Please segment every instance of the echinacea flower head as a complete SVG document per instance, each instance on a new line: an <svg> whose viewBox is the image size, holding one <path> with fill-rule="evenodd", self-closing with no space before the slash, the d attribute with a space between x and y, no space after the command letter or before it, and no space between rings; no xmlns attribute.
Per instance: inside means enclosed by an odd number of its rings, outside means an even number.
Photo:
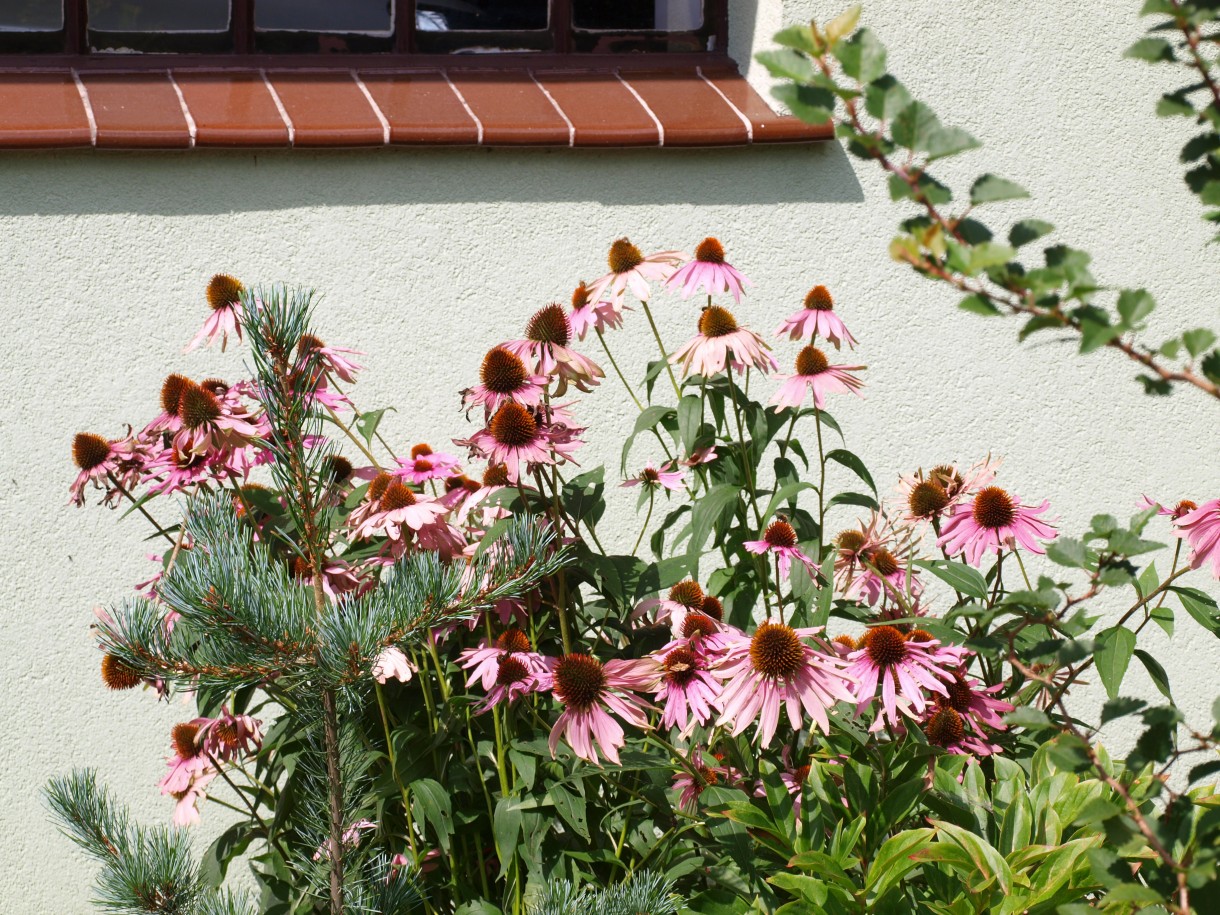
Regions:
<svg viewBox="0 0 1220 915"><path fill-rule="evenodd" d="M1196 569L1210 562L1213 577L1220 579L1220 499L1213 499L1205 502L1176 519L1174 523L1174 536L1186 540L1191 548L1190 564Z"/></svg>
<svg viewBox="0 0 1220 915"><path fill-rule="evenodd" d="M221 337L221 346L222 352L226 348L230 332L241 340L242 297L246 289L238 279L226 274L216 274L209 281L206 292L207 303L211 309L211 313L198 333L185 348L183 352L189 352L201 345L211 345L217 337Z"/></svg>
<svg viewBox="0 0 1220 915"><path fill-rule="evenodd" d="M990 742L982 735L968 731L965 723L966 717L949 705L938 704L930 708L923 725L923 729L929 743L940 748L953 755L973 756L977 757L991 755L999 752L1001 747Z"/></svg>
<svg viewBox="0 0 1220 915"><path fill-rule="evenodd" d="M458 467L458 458L454 455L444 452L434 452L429 445L421 443L413 446L409 457L396 459L398 467L390 473L401 480L417 485L433 480L442 480L451 475Z"/></svg>
<svg viewBox="0 0 1220 915"><path fill-rule="evenodd" d="M106 687L113 691L120 691L132 689L140 685L143 681L139 673L115 655L107 653L103 655L101 666L101 678Z"/></svg>
<svg viewBox="0 0 1220 915"><path fill-rule="evenodd" d="M622 326L622 313L624 309L621 298L616 302L604 301L595 302L591 299L587 285L582 281L572 294L572 310L568 315L573 334L582 342L590 329L600 334L606 329L616 329Z"/></svg>
<svg viewBox="0 0 1220 915"><path fill-rule="evenodd" d="M491 642L485 640L476 648L463 650L459 655L458 660L461 667L470 671L466 685L471 687L477 680L484 691L490 690L497 680L499 661L507 655L518 655L529 671L542 674L547 668L542 656L532 651L529 638L524 631L515 626L506 630Z"/></svg>
<svg viewBox="0 0 1220 915"><path fill-rule="evenodd" d="M736 303L740 303L745 286L752 285L751 281L726 261L724 247L718 239L708 236L696 247L694 259L677 270L667 281L666 287L676 289L684 300L702 289L709 296L718 295L725 292L731 293Z"/></svg>
<svg viewBox="0 0 1220 915"><path fill-rule="evenodd" d="M382 490L375 510L362 515L358 523L353 528L353 536L356 540L383 536L395 542L403 537L405 532L418 533L426 528L443 522L439 520L448 511L441 503L421 493L417 493L398 480L391 480Z"/></svg>
<svg viewBox="0 0 1220 915"><path fill-rule="evenodd" d="M985 729L1000 731L1008 729L1002 717L1014 710L1011 704L995 698L995 694L1006 688L1002 683L988 687L968 674L964 663L954 673L954 679L946 684L948 693L944 696L938 696L935 700L938 705L950 707L959 714L968 727L980 736L986 736Z"/></svg>
<svg viewBox="0 0 1220 915"><path fill-rule="evenodd" d="M221 761L228 761L238 755L245 755L261 747L262 743L261 721L244 714L233 715L226 706L222 706L221 715L214 719L197 719L199 726L197 738L206 755Z"/></svg>
<svg viewBox="0 0 1220 915"><path fill-rule="evenodd" d="M655 490L659 488L663 488L669 491L676 491L685 487L684 474L669 464L665 464L658 468L650 460L638 475L628 479L620 485L624 487L633 487L641 484L645 489ZM671 467L668 471L665 467Z"/></svg>
<svg viewBox="0 0 1220 915"><path fill-rule="evenodd" d="M557 464L569 459L581 443L578 437L585 430L558 421L554 410L531 410L512 401L501 405L485 427L467 440L455 440L457 444L469 447L473 456L487 459L490 463L504 465L507 483L516 484L524 474L540 466Z"/></svg>
<svg viewBox="0 0 1220 915"><path fill-rule="evenodd" d="M183 391L195 383L190 379L178 373L170 373L163 382L159 397L161 412L145 427L144 434L149 435L162 432L176 433L181 427L181 419L179 409Z"/></svg>
<svg viewBox="0 0 1220 915"><path fill-rule="evenodd" d="M543 400L547 379L545 375L530 373L519 356L503 347L495 347L485 355L480 368L480 383L461 392L464 407L469 410L476 406L484 406L487 415L492 415L503 403L514 402L529 407L537 407Z"/></svg>
<svg viewBox="0 0 1220 915"><path fill-rule="evenodd" d="M839 350L841 343L846 342L850 348L854 348L856 341L843 322L835 312L833 298L824 285L817 285L805 297L803 308L783 322L776 331L776 336L781 337L787 334L791 340L812 339L823 338Z"/></svg>
<svg viewBox="0 0 1220 915"><path fill-rule="evenodd" d="M1153 501L1146 496L1142 496L1137 505L1142 510L1155 509L1158 516L1169 517L1175 521L1188 513L1196 510L1199 506L1192 500L1181 500L1175 504L1167 506Z"/></svg>
<svg viewBox="0 0 1220 915"><path fill-rule="evenodd" d="M372 674L376 681L383 684L392 678L406 684L412 679L416 670L415 666L401 649L394 646L389 646L380 653L374 663Z"/></svg>
<svg viewBox="0 0 1220 915"><path fill-rule="evenodd" d="M648 302L650 295L650 282L666 281L687 257L685 253L678 251L664 251L645 256L641 250L625 237L617 240L611 245L607 258L610 272L587 286L587 300L597 303L607 302L617 306L628 287L641 302Z"/></svg>
<svg viewBox="0 0 1220 915"><path fill-rule="evenodd" d="M996 486L988 486L976 493L971 504L960 503L943 524L941 537L936 541L951 555L963 554L968 563L977 566L986 553L998 553L1004 548L1015 549L1018 544L1033 553L1042 554L1046 551L1040 542L1053 540L1058 533L1050 523L1037 517L1048 509L1049 501L1043 501L1037 508L1022 505L1019 498Z"/></svg>
<svg viewBox="0 0 1220 915"><path fill-rule="evenodd" d="M786 519L780 518L767 527L761 540L744 542L743 545L749 552L761 555L774 554L778 563L778 573L780 580L787 580L792 560L796 559L805 565L811 576L817 574L818 568L811 558L800 550L796 531Z"/></svg>
<svg viewBox="0 0 1220 915"><path fill-rule="evenodd" d="M75 435L72 446L72 457L79 471L76 478L70 487L70 503L79 506L84 505L84 487L92 482L96 488L107 489L105 483L118 467L119 456L114 447L114 443L97 434L82 432Z"/></svg>
<svg viewBox="0 0 1220 915"><path fill-rule="evenodd" d="M692 373L706 377L710 377L730 367L740 373L750 366L766 373L778 369L778 364L770 352L770 346L755 332L739 325L731 312L721 306L711 305L702 310L698 323L698 333L668 357L672 364L681 364L684 376Z"/></svg>
<svg viewBox="0 0 1220 915"><path fill-rule="evenodd" d="M553 693L565 706L550 732L549 745L553 757L561 738L566 740L578 757L600 765L598 750L613 763L620 764L618 749L625 745L624 732L610 712L638 728L646 728L648 704L629 691L648 688L655 679L655 665L647 660L614 660L603 663L588 654L569 654L559 659L552 659Z"/></svg>
<svg viewBox="0 0 1220 915"><path fill-rule="evenodd" d="M898 489L903 499L902 516L906 522L917 525L926 522L937 524L942 517L950 513L956 505L964 501L968 495L991 484L1002 461L988 457L961 471L955 464L941 464L926 472L921 469L912 474L900 477Z"/></svg>
<svg viewBox="0 0 1220 915"><path fill-rule="evenodd" d="M696 725L704 725L713 717L713 707L721 691L721 684L708 670L707 659L689 646L677 645L655 655L660 667L659 688L655 698L662 709L661 728L668 729L678 727L683 738L688 736Z"/></svg>
<svg viewBox="0 0 1220 915"><path fill-rule="evenodd" d="M832 393L858 393L864 383L854 374L866 368L861 365L831 365L824 352L813 345L807 345L796 355L795 374L787 376L776 376L783 381L770 402L777 409L799 407L805 398L806 392L812 392L813 404L819 409L825 409L825 395Z"/></svg>
<svg viewBox="0 0 1220 915"><path fill-rule="evenodd" d="M573 335L571 323L559 304L550 304L540 309L531 317L526 326L525 339L503 343L503 348L521 358L531 374L553 377L556 381L555 394L562 397L569 383L585 393L598 384L605 373L597 364L568 346Z"/></svg>
<svg viewBox="0 0 1220 915"><path fill-rule="evenodd" d="M885 598L900 594L909 599L917 598L922 591L922 582L909 567L900 561L891 550L884 546L875 546L857 554L859 571L843 589L843 597L850 600L863 599L870 607Z"/></svg>
<svg viewBox="0 0 1220 915"><path fill-rule="evenodd" d="M715 674L727 683L717 703L722 713L716 725L729 725L735 737L757 719L756 740L764 747L770 744L778 725L781 707L786 708L791 726L798 731L803 728L802 711L825 733L829 730L828 709L839 701L853 701L843 677L843 662L827 649L814 648L805 641L817 635L821 628L795 629L783 623L763 621L752 636L741 635L733 640Z"/></svg>
<svg viewBox="0 0 1220 915"><path fill-rule="evenodd" d="M175 725L171 731L171 745L172 755L167 758L168 771L159 784L162 794L176 794L187 789L191 783L192 777L215 769L204 746L201 734L202 726L210 722L210 719L199 718Z"/></svg>
<svg viewBox="0 0 1220 915"><path fill-rule="evenodd" d="M270 427L265 415L257 418L252 415L234 388L206 382L202 384L192 383L183 387L179 404L180 429L173 438L173 446L184 452L203 454L228 449L240 449L260 441Z"/></svg>
<svg viewBox="0 0 1220 915"><path fill-rule="evenodd" d="M364 353L348 348L327 345L315 335L305 334L298 340L298 358L303 360L312 354L322 369L349 383L355 382L357 373L364 367L357 364L349 357L363 355Z"/></svg>
<svg viewBox="0 0 1220 915"><path fill-rule="evenodd" d="M902 714L913 717L923 713L931 701L927 693L948 696L948 684L955 682L955 672L962 661L963 649L943 645L923 630L914 630L906 634L894 626L882 625L870 628L859 641L856 650L848 654L845 675L850 683L859 714L879 696L880 704L871 730L878 730L887 723L898 725Z"/></svg>
<svg viewBox="0 0 1220 915"><path fill-rule="evenodd" d="M688 756L689 767L680 768L674 778L672 787L679 792L679 808L693 812L697 807L698 798L706 788L728 781L729 771L721 765L711 765L705 759L701 748L695 747Z"/></svg>
<svg viewBox="0 0 1220 915"><path fill-rule="evenodd" d="M665 598L653 598L642 601L633 612L631 618L634 624L655 626L669 624L679 628L686 614L703 610L704 594L699 582L687 579L672 585Z"/></svg>

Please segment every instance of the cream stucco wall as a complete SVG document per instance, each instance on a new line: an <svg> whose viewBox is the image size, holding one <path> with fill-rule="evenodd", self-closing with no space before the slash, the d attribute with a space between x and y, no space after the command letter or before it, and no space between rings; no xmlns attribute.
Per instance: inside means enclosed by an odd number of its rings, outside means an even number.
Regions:
<svg viewBox="0 0 1220 915"><path fill-rule="evenodd" d="M1078 533L1094 510L1127 514L1140 494L1203 498L1220 494L1214 412L1189 392L1156 402L1140 395L1131 365L1105 354L1079 360L1066 344L1014 345L1015 325L959 313L948 294L890 263L884 252L900 211L889 202L878 174L828 144L811 147L683 152L410 151L139 154L10 154L0 157L0 261L3 265L4 353L0 391L0 566L5 664L0 691L0 912L85 913L92 870L49 825L37 793L50 774L92 764L142 818L168 817L169 807L156 793L168 726L190 710L158 706L148 694L105 694L87 629L92 606L117 599L148 573L140 525L95 507L77 511L64 505L71 474L67 443L80 428L112 433L152 416L160 381L169 369L234 376L241 355L178 354L204 316L200 289L213 271L315 284L327 294L320 316L324 337L367 350L368 373L356 392L362 406L398 405L385 427L398 440L442 440L464 432L455 392L471 380L485 347L517 332L528 312L599 272L608 241L626 233L646 247L688 246L716 233L756 285L741 317L769 331L815 281L833 289L869 365L867 399L835 406L850 440L886 487L911 467L994 452L1007 456L1003 477L1019 492L1050 499L1066 531ZM1217 321L1216 252L1175 162L1187 125L1157 121L1151 109L1167 75L1119 57L1140 30L1133 2L1064 6L1051 0L998 3L874 0L864 17L890 47L892 65L917 95L987 144L943 171L962 178L989 169L1028 186L1035 195L1007 212L1047 218L1062 228L1057 238L1092 251L1103 283L1147 285L1162 303L1153 327L1171 329ZM1202 725L1215 690L1220 647L1185 618L1172 645L1160 644L1182 705ZM735 0L732 27L739 61L785 20L838 13L835 3ZM623 392L610 383L576 408L588 419L621 433L634 414ZM666 298L658 309L665 334L675 342L689 333L694 308ZM638 317L614 340L621 353L646 354L649 341ZM583 457L617 466L617 449L606 436ZM622 495L612 518L629 519L634 496ZM1143 671L1132 669L1130 689L1151 692Z"/></svg>

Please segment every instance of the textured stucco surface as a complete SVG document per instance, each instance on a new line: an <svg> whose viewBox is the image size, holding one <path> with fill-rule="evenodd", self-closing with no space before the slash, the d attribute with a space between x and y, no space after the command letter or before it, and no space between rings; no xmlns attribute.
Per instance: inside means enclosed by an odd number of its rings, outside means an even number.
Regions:
<svg viewBox="0 0 1220 915"><path fill-rule="evenodd" d="M695 152L498 152L477 151L150 155L36 154L0 157L0 262L4 263L5 348L0 389L2 609L6 649L0 745L0 912L84 913L92 870L49 825L36 792L49 776L75 765L93 765L142 818L168 817L170 805L156 794L168 727L190 709L158 706L148 694L106 695L87 628L92 606L117 599L149 574L140 525L98 508L67 508L69 437L82 428L117 435L123 422L146 423L167 370L235 376L241 355L178 354L205 315L200 292L212 271L314 284L327 294L320 316L324 338L365 349L368 371L356 394L362 407L397 405L384 427L397 440L442 440L465 432L455 393L472 380L485 347L517 333L528 312L599 272L607 242L625 233L647 248L691 245L715 233L756 286L740 317L769 332L815 281L832 288L869 364L867 399L835 405L836 414L884 487L915 466L1003 453L1005 481L1028 498L1049 497L1067 532L1079 532L1095 510L1127 515L1140 494L1203 498L1220 493L1213 410L1188 392L1160 402L1142 397L1127 362L1107 354L1076 359L1066 343L1016 347L1015 324L958 313L950 295L890 263L884 252L900 211L889 203L879 175L828 144L815 147ZM1092 251L1102 283L1148 285L1161 303L1153 328L1177 329L1216 321L1215 251L1175 162L1187 125L1156 121L1151 108L1168 75L1119 57L1139 32L1134 2L1068 9L1050 0L1003 4L876 0L865 16L890 47L892 65L918 96L987 144L941 172L962 180L988 169L1024 184L1035 194L1006 212L1047 218L1061 228L1056 238ZM1220 650L1182 613L1177 638L1157 645L1192 721L1206 723ZM734 2L733 32L739 60L786 19L833 15L835 3ZM634 411L622 390L610 383L576 408L604 429L582 459L617 466L615 435L627 429ZM675 343L690 333L695 307L664 297L657 310L667 338ZM613 341L621 358L648 354L647 330L637 314ZM622 494L609 517L629 530L634 494ZM1129 690L1152 692L1143 671L1132 668Z"/></svg>

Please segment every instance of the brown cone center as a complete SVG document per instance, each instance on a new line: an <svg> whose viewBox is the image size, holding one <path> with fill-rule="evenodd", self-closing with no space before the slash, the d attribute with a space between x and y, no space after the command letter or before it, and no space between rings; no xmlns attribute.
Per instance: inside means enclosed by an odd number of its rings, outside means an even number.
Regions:
<svg viewBox="0 0 1220 915"><path fill-rule="evenodd" d="M698 331L706 337L715 338L727 335L738 331L738 325L732 313L720 306L712 305L702 311L698 324Z"/></svg>
<svg viewBox="0 0 1220 915"><path fill-rule="evenodd" d="M608 264L611 271L616 274L626 273L644 262L644 257L640 249L624 237L617 240L612 244L608 255Z"/></svg>
<svg viewBox="0 0 1220 915"><path fill-rule="evenodd" d="M607 679L601 663L596 659L588 655L578 654L569 654L560 659L555 669L554 678L554 693L570 708L581 711L590 709L595 703L606 687Z"/></svg>
<svg viewBox="0 0 1220 915"><path fill-rule="evenodd" d="M538 431L537 422L528 410L513 401L502 405L491 420L490 429L492 436L499 444L509 447L520 447L533 441Z"/></svg>
<svg viewBox="0 0 1220 915"><path fill-rule="evenodd" d="M796 374L803 376L819 375L829 369L829 362L825 354L815 346L805 346L798 354L796 360Z"/></svg>
<svg viewBox="0 0 1220 915"><path fill-rule="evenodd" d="M763 621L759 626L751 640L750 655L753 668L765 676L777 679L791 679L801 669L804 659L804 649L794 629L784 624Z"/></svg>
<svg viewBox="0 0 1220 915"><path fill-rule="evenodd" d="M974 519L980 526L988 529L995 530L1011 525L1016 515L1014 504L1010 496L1001 488L992 486L984 489L976 495L972 511Z"/></svg>

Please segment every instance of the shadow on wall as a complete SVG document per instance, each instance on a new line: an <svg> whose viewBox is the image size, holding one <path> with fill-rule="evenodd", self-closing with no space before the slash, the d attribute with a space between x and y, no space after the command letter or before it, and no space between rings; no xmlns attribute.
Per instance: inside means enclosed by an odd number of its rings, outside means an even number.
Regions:
<svg viewBox="0 0 1220 915"><path fill-rule="evenodd" d="M607 205L753 205L801 202L852 203L863 201L862 189L844 151L837 142L785 146L698 150L491 150L483 149L411 150L220 152L134 154L87 151L0 156L0 217L21 215L126 214L169 216L268 211L321 206L397 205L481 202L532 203L597 203Z"/></svg>

